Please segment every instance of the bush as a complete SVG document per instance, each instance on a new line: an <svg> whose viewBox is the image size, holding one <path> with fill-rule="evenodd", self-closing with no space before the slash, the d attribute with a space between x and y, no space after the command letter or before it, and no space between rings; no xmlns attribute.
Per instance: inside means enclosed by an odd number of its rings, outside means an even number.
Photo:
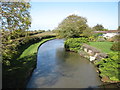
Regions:
<svg viewBox="0 0 120 90"><path fill-rule="evenodd" d="M95 42L96 41L96 37L95 36L91 36L87 38L89 39L89 41Z"/></svg>
<svg viewBox="0 0 120 90"><path fill-rule="evenodd" d="M99 42L104 42L106 39L104 37L100 36L97 38L98 43Z"/></svg>
<svg viewBox="0 0 120 90"><path fill-rule="evenodd" d="M112 42L116 42L120 41L120 39L119 41L120 35L116 35L112 37L107 39L108 41Z"/></svg>
<svg viewBox="0 0 120 90"><path fill-rule="evenodd" d="M120 46L120 42L115 42L110 49L114 51L120 51L120 47L118 46Z"/></svg>
<svg viewBox="0 0 120 90"><path fill-rule="evenodd" d="M82 38L71 38L66 40L64 44L66 50L71 51L77 52L80 48L82 44L83 43L84 43L88 42L88 38L80 37Z"/></svg>
<svg viewBox="0 0 120 90"><path fill-rule="evenodd" d="M105 58L95 64L98 66L98 67L101 73L100 74L101 78L102 77L106 76L109 77L110 80L115 81L120 81L120 72L119 74L120 70L119 61L119 56L118 52L112 52L108 54L108 57L110 58Z"/></svg>

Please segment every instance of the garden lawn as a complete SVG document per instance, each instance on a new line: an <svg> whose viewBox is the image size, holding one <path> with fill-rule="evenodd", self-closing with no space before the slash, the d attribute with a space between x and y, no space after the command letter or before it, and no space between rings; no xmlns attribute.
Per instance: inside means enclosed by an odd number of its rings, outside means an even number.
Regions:
<svg viewBox="0 0 120 90"><path fill-rule="evenodd" d="M89 46L90 45L100 50L101 52L105 53L114 52L111 50L110 49L112 46L114 42L89 42Z"/></svg>

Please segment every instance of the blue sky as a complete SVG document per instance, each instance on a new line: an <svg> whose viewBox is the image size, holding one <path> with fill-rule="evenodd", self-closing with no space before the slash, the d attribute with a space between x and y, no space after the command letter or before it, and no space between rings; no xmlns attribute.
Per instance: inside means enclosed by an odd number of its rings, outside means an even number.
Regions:
<svg viewBox="0 0 120 90"><path fill-rule="evenodd" d="M97 24L101 24L106 28L112 30L113 30L117 29L118 25L118 2L31 2L31 9L30 11L32 19L32 24L30 30L37 30L41 29L42 30L46 30L50 29L51 30L58 26L59 23L68 16L72 14L76 14L83 17L87 18L87 24L91 27L95 26Z"/></svg>

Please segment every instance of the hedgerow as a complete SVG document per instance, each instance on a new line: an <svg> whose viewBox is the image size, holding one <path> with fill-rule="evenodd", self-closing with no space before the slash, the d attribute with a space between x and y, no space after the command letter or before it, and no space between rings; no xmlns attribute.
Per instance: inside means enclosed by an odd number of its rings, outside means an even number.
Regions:
<svg viewBox="0 0 120 90"><path fill-rule="evenodd" d="M8 66L6 65L10 65L6 63L10 63L14 62L15 59L18 58L23 51L32 44L33 44L43 39L54 37L56 37L51 35L47 35L45 36L40 37L34 36L30 36L22 38L18 39L20 38L16 39L10 40L12 41L8 44L5 45L7 46L2 46L2 60L3 58L2 62L3 60L3 65Z"/></svg>

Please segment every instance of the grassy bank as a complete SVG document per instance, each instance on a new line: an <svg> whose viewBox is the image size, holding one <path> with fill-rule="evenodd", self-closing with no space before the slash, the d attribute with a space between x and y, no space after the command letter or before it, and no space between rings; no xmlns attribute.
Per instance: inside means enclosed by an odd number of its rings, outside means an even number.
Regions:
<svg viewBox="0 0 120 90"><path fill-rule="evenodd" d="M30 46L23 52L19 58L19 59L22 58L26 57L27 56L31 55L38 52L37 51L37 50L40 45L49 40L55 39L53 38L47 38L49 39L44 39L41 41Z"/></svg>
<svg viewBox="0 0 120 90"><path fill-rule="evenodd" d="M6 67L7 70L4 70L3 73L4 73L3 76L4 74L3 79L4 79L3 82L4 85L3 88L21 88L25 87L28 80L30 76L36 65L37 54L37 50L40 45L49 40L55 39L53 38L46 38L48 39L43 39L39 42L31 45L26 49L24 51L17 60L14 60L14 62L10 67Z"/></svg>
<svg viewBox="0 0 120 90"><path fill-rule="evenodd" d="M97 48L98 49L102 52L105 53L113 52L114 51L110 50L111 46L112 48L113 42L89 42L89 46L90 45Z"/></svg>

